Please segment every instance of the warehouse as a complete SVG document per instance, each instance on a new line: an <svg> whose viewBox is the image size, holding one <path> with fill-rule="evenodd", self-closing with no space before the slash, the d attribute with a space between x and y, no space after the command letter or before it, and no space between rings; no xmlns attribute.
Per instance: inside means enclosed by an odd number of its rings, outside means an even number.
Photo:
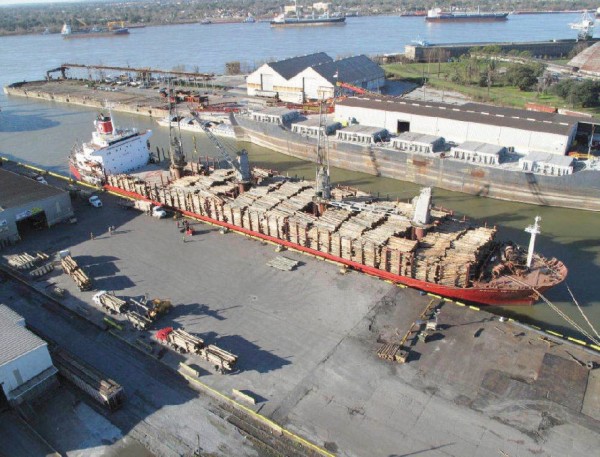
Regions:
<svg viewBox="0 0 600 457"><path fill-rule="evenodd" d="M500 163L506 151L507 148L482 142L468 141L457 146L451 148L452 157L461 160L476 163L491 165L496 165Z"/></svg>
<svg viewBox="0 0 600 457"><path fill-rule="evenodd" d="M67 192L24 176L0 168L0 247L4 244L19 240L29 231L50 226L66 220L73 216L73 211L69 195Z"/></svg>
<svg viewBox="0 0 600 457"><path fill-rule="evenodd" d="M391 140L391 145L393 148L408 152L414 152L429 153L443 151L444 149L445 142L443 137L412 132L404 132Z"/></svg>
<svg viewBox="0 0 600 457"><path fill-rule="evenodd" d="M292 123L292 132L302 135L306 135L315 137L318 136L320 124L320 120L318 116L317 116L306 119ZM331 135L341 128L341 124L328 117L325 121L325 128L320 130L327 135Z"/></svg>
<svg viewBox="0 0 600 457"><path fill-rule="evenodd" d="M343 93L353 92L339 87L336 94L336 86L337 82L348 84L372 92L380 91L385 83L385 75L380 66L364 55L359 55L338 60L323 63L306 68L290 80L290 86L301 88L305 99L327 99Z"/></svg>
<svg viewBox="0 0 600 457"><path fill-rule="evenodd" d="M295 120L299 117L299 112L295 110L290 110L284 107L270 107L262 110L252 112L252 119L256 121L270 123L279 125L289 123Z"/></svg>
<svg viewBox="0 0 600 457"><path fill-rule="evenodd" d="M302 103L303 99L303 95L302 86L298 87L294 87L289 84L289 80L305 69L312 66L327 62L331 62L333 59L323 52L300 56L264 64L247 77L247 93L251 96L260 96L263 92L270 93L277 93L280 100L298 103Z"/></svg>
<svg viewBox="0 0 600 457"><path fill-rule="evenodd" d="M338 140L356 143L369 144L373 144L377 142L386 141L388 137L388 130L377 127L372 127L355 124L337 131L336 139Z"/></svg>
<svg viewBox="0 0 600 457"><path fill-rule="evenodd" d="M545 153L537 151L533 151L528 154L519 160L519 164L522 170L528 172L551 175L558 176L573 174L573 158L566 156L559 156L552 154Z"/></svg>
<svg viewBox="0 0 600 457"><path fill-rule="evenodd" d="M336 102L336 119L353 119L363 125L384 128L393 133L416 132L443 137L447 140L458 144L469 141L482 142L512 149L524 154L534 150L560 155L564 155L574 139L580 125L591 124L591 120L551 113L538 112L471 103L456 105L400 99L378 99L370 97L351 97Z"/></svg>
<svg viewBox="0 0 600 457"><path fill-rule="evenodd" d="M32 399L57 383L56 376L57 370L53 365L48 350L47 343L26 328L24 318L5 305L0 303L0 410L9 404L15 405Z"/></svg>

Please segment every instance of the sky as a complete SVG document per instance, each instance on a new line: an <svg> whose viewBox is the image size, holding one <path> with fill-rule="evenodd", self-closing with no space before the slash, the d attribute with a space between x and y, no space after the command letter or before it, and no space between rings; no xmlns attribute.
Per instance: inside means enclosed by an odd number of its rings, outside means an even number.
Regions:
<svg viewBox="0 0 600 457"><path fill-rule="evenodd" d="M78 2L84 2L87 0L0 0L0 6L5 6L10 5L12 6L28 4L41 4L60 3L71 2L69 3Z"/></svg>

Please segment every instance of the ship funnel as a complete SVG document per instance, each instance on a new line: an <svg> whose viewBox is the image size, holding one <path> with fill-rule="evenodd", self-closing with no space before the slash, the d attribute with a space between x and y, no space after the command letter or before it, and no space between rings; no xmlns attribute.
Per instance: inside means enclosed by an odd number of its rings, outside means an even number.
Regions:
<svg viewBox="0 0 600 457"><path fill-rule="evenodd" d="M100 114L95 122L97 132L101 134L111 134L113 131L113 124L110 116L106 116L102 114Z"/></svg>
<svg viewBox="0 0 600 457"><path fill-rule="evenodd" d="M413 203L414 213L412 221L414 225L419 226L424 226L430 223L431 190L429 186L425 188L421 189L420 195L413 199Z"/></svg>
<svg viewBox="0 0 600 457"><path fill-rule="evenodd" d="M541 220L541 216L535 216L534 224L525 228L525 231L531 234L527 258L527 267L530 268L532 264L533 257L535 245L535 240L537 235L541 234L541 227L539 223Z"/></svg>

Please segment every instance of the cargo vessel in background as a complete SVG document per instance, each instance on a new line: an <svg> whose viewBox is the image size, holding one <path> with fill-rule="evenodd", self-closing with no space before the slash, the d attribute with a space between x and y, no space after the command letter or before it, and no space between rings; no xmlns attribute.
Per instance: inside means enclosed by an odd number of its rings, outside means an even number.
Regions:
<svg viewBox="0 0 600 457"><path fill-rule="evenodd" d="M122 24L118 27L113 27L114 23L109 23L109 26L105 28L95 27L87 28L82 28L77 30L73 30L70 24L66 23L65 22L61 30L61 34L65 39L80 38L112 37L117 36L124 36L129 35L129 29Z"/></svg>
<svg viewBox="0 0 600 457"><path fill-rule="evenodd" d="M488 21L507 21L509 12L482 12L478 10L476 11L452 11L446 12L439 8L434 8L427 11L425 18L426 22L467 22L471 21L475 22Z"/></svg>
<svg viewBox="0 0 600 457"><path fill-rule="evenodd" d="M529 249L524 249L512 242L496 241L497 227L477 226L455 216L451 210L433 207L431 188L425 188L410 202L380 200L371 195L355 189L330 186L328 161L320 146L318 152L316 182L279 175L272 171L250 168L246 151L240 151L234 160L215 139L229 167L211 166L207 163L186 161L179 139L171 137L170 169L132 174L107 174L103 188L127 197L146 200L178 211L186 215L346 265L362 272L448 298L486 305L530 305L537 301L540 295L566 278L567 268L557 259L548 259L534 252L536 236L540 234L540 217L527 230L531 235Z"/></svg>
<svg viewBox="0 0 600 457"><path fill-rule="evenodd" d="M152 134L151 130L141 133L136 129L119 129L115 127L112 115L107 116L101 113L94 122L95 128L90 142L75 146L71 152L69 159L69 171L78 180L97 185L102 185L108 175L130 172L138 169L146 165L151 161L152 155L149 149L149 139Z"/></svg>
<svg viewBox="0 0 600 457"><path fill-rule="evenodd" d="M279 15L270 21L270 26L275 27L302 26L342 25L344 25L346 20L345 16L336 14L330 15L328 11L321 15L317 16L314 14L307 16L300 16L296 0L294 2L294 7L295 15L288 17L284 13Z"/></svg>

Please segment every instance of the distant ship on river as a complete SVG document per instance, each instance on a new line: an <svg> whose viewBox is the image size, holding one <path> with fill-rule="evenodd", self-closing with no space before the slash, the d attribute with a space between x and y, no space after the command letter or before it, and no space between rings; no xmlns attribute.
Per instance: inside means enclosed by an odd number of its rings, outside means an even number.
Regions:
<svg viewBox="0 0 600 457"><path fill-rule="evenodd" d="M453 11L445 12L440 8L435 8L428 10L425 20L428 22L455 22L478 21L504 21L508 19L508 12L501 12L497 13L491 12L480 12L479 9L476 11Z"/></svg>
<svg viewBox="0 0 600 457"><path fill-rule="evenodd" d="M61 34L65 39L78 38L110 37L115 36L129 35L129 30L121 21L119 26L114 28L114 23L109 23L108 27L94 27L88 28L83 22L82 24L86 27L77 30L73 30L70 24L66 23L65 22L61 30Z"/></svg>

